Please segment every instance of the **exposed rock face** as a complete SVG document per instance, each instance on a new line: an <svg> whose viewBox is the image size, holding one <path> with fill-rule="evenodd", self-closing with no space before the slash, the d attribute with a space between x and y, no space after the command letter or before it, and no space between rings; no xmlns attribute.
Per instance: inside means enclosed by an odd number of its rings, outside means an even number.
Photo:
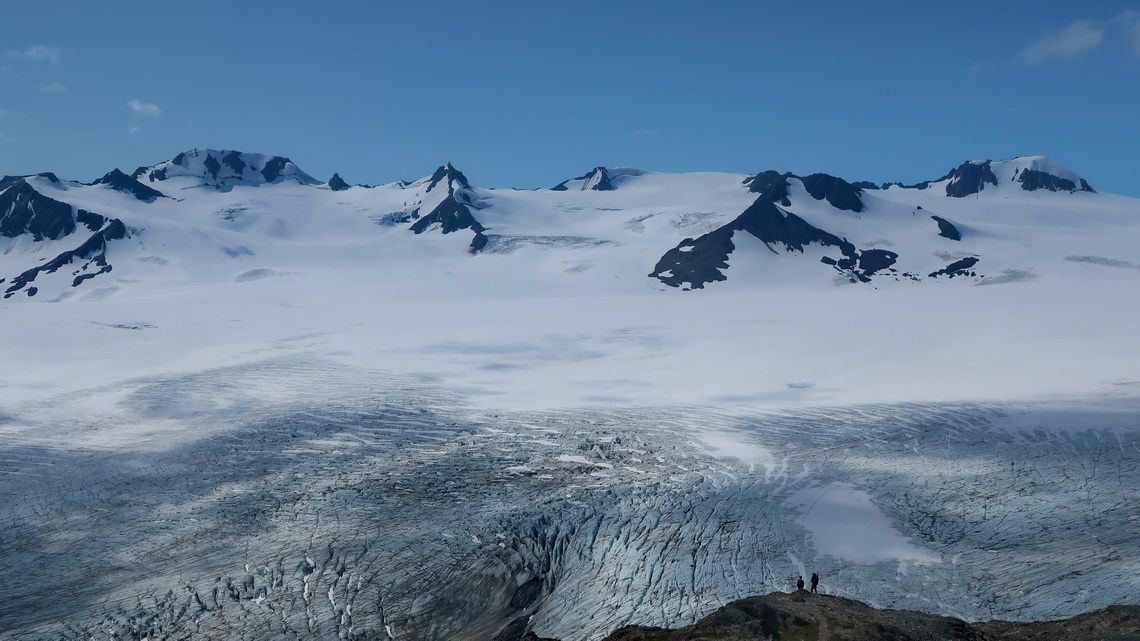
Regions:
<svg viewBox="0 0 1140 641"><path fill-rule="evenodd" d="M817 200L825 200L837 209L855 212L862 212L865 208L860 196L861 190L842 179L827 174L817 173L800 179L808 193Z"/></svg>
<svg viewBox="0 0 1140 641"><path fill-rule="evenodd" d="M413 212L412 217L419 219L409 228L417 235L437 226L444 235L464 229L471 229L475 234L470 246L471 253L476 253L485 247L488 239L483 233L487 229L475 219L471 209L477 205L470 183L463 174L449 163L436 169L425 191L430 194L434 189L446 188L446 195L427 214L420 217L419 208Z"/></svg>
<svg viewBox="0 0 1140 641"><path fill-rule="evenodd" d="M877 272L891 267L898 258L898 253L879 249L860 251L850 242L814 226L792 213L785 210L770 202L768 198L778 198L781 192L778 182L768 184L767 190L745 212L728 224L696 239L687 238L661 258L649 276L657 278L667 285L679 287L688 282L690 288L698 289L710 282L727 280L723 270L728 269L728 257L736 248L732 240L736 232L746 232L766 243L770 249L802 253L808 245L838 248L840 258L824 258L823 262L855 280L866 282Z"/></svg>
<svg viewBox="0 0 1140 641"><path fill-rule="evenodd" d="M75 249L62 252L54 258L13 278L10 286L5 290L4 298L8 298L26 288L28 296L34 296L38 290L34 287L28 287L39 275L53 273L64 267L75 266L71 287L77 287L84 281L112 271L112 265L108 262L106 254L108 241L127 238L127 229L120 220L111 219L89 238Z"/></svg>
<svg viewBox="0 0 1140 641"><path fill-rule="evenodd" d="M582 176L565 181L550 189L553 191L565 191L571 189L601 191L613 191L615 187L612 182L610 174L606 168L599 166Z"/></svg>
<svg viewBox="0 0 1140 641"><path fill-rule="evenodd" d="M116 168L91 184L96 185L105 185L114 190L129 193L139 200L145 202L154 202L157 198L166 197L163 193L145 185Z"/></svg>
<svg viewBox="0 0 1140 641"><path fill-rule="evenodd" d="M1116 606L1063 621L1036 623L1009 623L1005 622L969 623L958 619L911 611L875 609L859 601L800 591L790 594L779 592L743 599L726 605L693 625L674 630L637 626L623 628L606 637L606 641L693 641L711 639L730 641L808 640L893 641L1021 641L1052 639L1064 639L1072 641L1140 641L1140 606Z"/></svg>
<svg viewBox="0 0 1140 641"><path fill-rule="evenodd" d="M982 162L966 162L950 172L939 181L949 179L946 188L946 196L961 198L981 192L988 183L997 187L998 181L991 167L991 161L987 160Z"/></svg>
<svg viewBox="0 0 1140 641"><path fill-rule="evenodd" d="M929 274L930 279L940 276L946 276L950 278L957 276L972 276L976 274L970 270L979 262L979 258L975 257L966 257L951 263L942 269Z"/></svg>
<svg viewBox="0 0 1140 641"><path fill-rule="evenodd" d="M35 296L39 288L29 286L40 274L53 273L66 266L74 265L72 287L76 287L86 280L111 271L106 255L107 242L127 237L127 227L121 222L56 200L41 194L23 177L5 176L0 184L0 236L11 238L29 236L34 243L62 240L85 229L94 233L73 249L61 252L52 259L42 262L12 278L4 293L4 298L8 298L23 290L30 296ZM60 182L51 174L39 174L54 183Z"/></svg>
<svg viewBox="0 0 1140 641"><path fill-rule="evenodd" d="M788 197L787 175L781 174L773 170L768 170L745 180L744 184L748 185L751 192L760 194L760 198L767 202L778 203L785 207L789 207L791 203Z"/></svg>
<svg viewBox="0 0 1140 641"><path fill-rule="evenodd" d="M30 233L35 241L59 239L76 231L77 216L72 206L45 196L32 187L24 177L5 176L0 182L0 235L11 238ZM81 210L80 216L87 214Z"/></svg>
<svg viewBox="0 0 1140 641"><path fill-rule="evenodd" d="M941 236L956 241L960 241L962 237L961 233L955 225L949 221L941 217L932 214L931 218L936 221L939 228L939 236Z"/></svg>
<svg viewBox="0 0 1140 641"><path fill-rule="evenodd" d="M341 191L349 189L350 185L340 177L338 173L334 173L328 182L329 188L334 191Z"/></svg>
<svg viewBox="0 0 1140 641"><path fill-rule="evenodd" d="M1034 191L1040 189L1045 189L1051 191L1080 191L1095 192L1083 178L1079 179L1079 187L1073 180L1055 175L1042 171L1031 169L1024 169L1018 174L1017 179L1021 184L1023 189L1027 191Z"/></svg>

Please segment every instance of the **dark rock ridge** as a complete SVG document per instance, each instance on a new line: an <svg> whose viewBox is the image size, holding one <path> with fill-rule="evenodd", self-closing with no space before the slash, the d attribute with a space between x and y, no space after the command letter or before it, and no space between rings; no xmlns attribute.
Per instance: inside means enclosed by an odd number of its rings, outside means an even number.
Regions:
<svg viewBox="0 0 1140 641"><path fill-rule="evenodd" d="M1027 191L1034 191L1040 189L1045 189L1051 191L1066 191L1073 192L1078 191L1095 192L1085 180L1081 177L1079 187L1071 180L1041 171L1032 169L1023 169L1015 177L1021 184L1023 189Z"/></svg>
<svg viewBox="0 0 1140 641"><path fill-rule="evenodd" d="M12 284L5 290L4 298L8 298L25 288L28 295L33 297L38 290L34 287L28 287L39 275L53 273L68 265L80 265L72 272L73 278L71 287L77 287L85 281L112 270L112 265L107 261L106 250L109 241L126 238L128 234L125 225L117 219L111 219L100 229L83 243L73 250L63 252L51 260L24 272L12 279Z"/></svg>
<svg viewBox="0 0 1140 641"><path fill-rule="evenodd" d="M865 210L865 206L860 197L862 189L840 178L819 172L802 178L791 173L780 174L773 170L767 170L744 180L744 184L748 185L751 192L760 194L761 199L787 207L791 205L788 193L788 179L796 179L800 181L809 195L818 200L826 200L835 208L859 213Z"/></svg>
<svg viewBox="0 0 1140 641"><path fill-rule="evenodd" d="M409 216L417 221L409 228L416 234L424 233L438 223L441 232L446 234L465 229L471 229L475 235L469 247L470 253L478 253L486 246L488 239L483 233L487 229L477 221L470 210L477 205L470 184L464 175L449 163L436 169L424 193L445 185L449 194L427 214L420 217L418 208L411 212Z"/></svg>
<svg viewBox="0 0 1140 641"><path fill-rule="evenodd" d="M865 207L860 197L861 190L842 179L827 174L817 173L800 179L810 195L817 200L826 200L835 208L858 213L864 211Z"/></svg>
<svg viewBox="0 0 1140 641"><path fill-rule="evenodd" d="M0 182L0 226L0 235L11 238L29 234L34 242L60 240L79 231L81 226L94 234L74 249L62 252L54 258L25 271L12 279L4 294L6 299L23 289L30 296L34 296L39 289L29 286L40 274L53 273L67 265L82 263L73 273L73 287L100 274L110 272L112 268L106 258L106 245L108 241L127 237L127 228L122 222L55 200L40 193L22 177L5 176ZM50 174L38 174L57 184L59 180Z"/></svg>
<svg viewBox="0 0 1140 641"><path fill-rule="evenodd" d="M789 594L779 592L739 600L725 605L693 625L673 630L640 626L625 627L609 635L604 641L691 641L718 639L726 641L815 640L830 639L837 641L1019 641L1063 639L1070 641L1140 641L1140 606L1114 606L1061 621L1025 623L1002 622L970 623L959 619L913 611L876 609L860 601L800 591Z"/></svg>
<svg viewBox="0 0 1140 641"><path fill-rule="evenodd" d="M825 247L837 247L842 258L823 257L822 262L830 265L853 281L869 282L872 275L879 271L890 268L898 258L898 254L883 249L869 249L861 252L850 242L818 228L767 200L772 194L763 195L733 221L696 239L687 238L659 260L650 276L674 288L688 282L691 289L702 289L706 283L727 280L722 270L728 269L728 257L736 248L732 240L735 232L744 231L761 240L775 253L777 247L787 251L803 252L806 246L816 244ZM778 183L772 183L768 187L779 193Z"/></svg>
<svg viewBox="0 0 1140 641"><path fill-rule="evenodd" d="M773 170L767 170L745 180L744 184L748 185L750 192L760 194L759 198L767 202L778 203L786 207L792 205L788 196L788 186L787 179L791 174L781 174Z"/></svg>
<svg viewBox="0 0 1140 641"><path fill-rule="evenodd" d="M147 186L116 168L91 184L96 185L105 185L111 189L131 194L137 199L144 202L153 202L158 198L166 196L159 191Z"/></svg>
<svg viewBox="0 0 1140 641"><path fill-rule="evenodd" d="M340 177L338 173L334 173L334 174L327 184L332 191L340 191L349 189L350 185Z"/></svg>
<svg viewBox="0 0 1140 641"><path fill-rule="evenodd" d="M565 181L550 189L553 191L565 191L571 188L569 184L581 181L581 185L576 188L581 190L610 191L615 189L611 179L611 175L605 167L599 166L582 176Z"/></svg>
<svg viewBox="0 0 1140 641"><path fill-rule="evenodd" d="M76 231L78 223L84 225L91 231L99 230L106 220L101 216L72 206L43 195L30 185L24 177L5 176L0 182L0 222L0 235L13 238L26 234L31 235L34 241L58 240ZM56 182L60 182L49 174L39 174Z"/></svg>

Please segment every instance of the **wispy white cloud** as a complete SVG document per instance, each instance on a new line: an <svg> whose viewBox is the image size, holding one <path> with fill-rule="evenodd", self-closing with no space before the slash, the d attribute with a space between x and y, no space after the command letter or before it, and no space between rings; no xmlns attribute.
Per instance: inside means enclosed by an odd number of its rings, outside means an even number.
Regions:
<svg viewBox="0 0 1140 641"><path fill-rule="evenodd" d="M155 104L142 102L137 99L133 99L127 102L127 106L131 109L134 115L140 117L158 117L161 113L161 109Z"/></svg>
<svg viewBox="0 0 1140 641"><path fill-rule="evenodd" d="M50 62L54 64L59 63L61 54L60 50L56 47L41 45L36 45L23 50L8 50L5 55L9 58L14 58L27 59L40 62Z"/></svg>
<svg viewBox="0 0 1140 641"><path fill-rule="evenodd" d="M1140 12L1129 10L1125 10L1116 16L1114 22L1120 25L1124 28L1128 42L1133 53L1140 55Z"/></svg>
<svg viewBox="0 0 1140 641"><path fill-rule="evenodd" d="M1033 66L1051 59L1071 59L1100 46L1104 39L1105 29L1090 20L1077 20L1058 33L1033 43L1017 54L1015 60L1026 65Z"/></svg>
<svg viewBox="0 0 1140 641"><path fill-rule="evenodd" d="M63 93L68 90L66 86L60 82L56 81L48 84L42 84L37 86L37 89L43 92L52 93Z"/></svg>
<svg viewBox="0 0 1140 641"><path fill-rule="evenodd" d="M132 126L128 127L126 131L127 131L128 134L135 134L140 133L141 129L140 127L136 125L137 126Z"/></svg>

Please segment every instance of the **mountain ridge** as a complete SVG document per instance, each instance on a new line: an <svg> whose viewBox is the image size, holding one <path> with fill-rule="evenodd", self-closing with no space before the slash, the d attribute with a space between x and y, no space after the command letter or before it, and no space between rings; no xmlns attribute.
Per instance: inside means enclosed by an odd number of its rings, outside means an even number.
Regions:
<svg viewBox="0 0 1140 641"><path fill-rule="evenodd" d="M755 238L777 256L814 256L816 267L798 266L801 273L832 274L836 283L918 282L950 276L966 276L977 284L987 277L1034 273L1020 265L991 269L992 257L970 247L997 237L973 232L970 217L947 215L948 203L983 197L989 205L1026 198L1056 198L1063 194L1100 197L1083 178L1044 156L1025 156L1006 161L967 161L938 180L908 186L891 183L879 187L822 173L801 176L769 170L744 178L732 194L707 190L704 174L664 174L629 168L601 166L549 189L530 191L534 213L506 215L513 197L505 190L477 188L449 162L423 178L371 187L350 185L336 174L325 184L308 174L286 157L198 147L128 175L116 169L89 184L61 180L52 173L6 178L0 187L0 233L12 239L27 234L32 242L60 241L83 229L80 219L119 220L114 230L103 235L100 225L87 225L87 232L101 234L101 241L76 240L43 265L0 263L9 284L5 297L24 291L30 296L42 295L44 287L31 284L78 260L73 253L83 246L87 258L102 252L91 249L100 242L120 246L138 229L141 243L153 232L156 215L199 235L215 223L181 213L213 206L203 194L214 191L232 201L216 214L232 223L225 232L239 248L274 241L271 237L250 234L252 222L276 220L279 237L285 227L317 224L300 220L302 210L320 211L322 216L347 221L354 211L367 211L367 219L382 227L403 228L417 235L471 233L464 250L471 255L512 252L517 246L617 248L630 240L615 229L599 240L576 228L587 222L581 217L562 219L562 230L545 225L541 236L513 230L536 226L533 217L550 218L562 205L551 197L587 199L575 207L594 212L636 210L651 202L683 199L698 207L705 200L754 198L748 207L697 215L703 233L644 248L658 257L617 277L638 279L638 272L671 289L698 290L729 279L741 261L741 238ZM75 271L88 276L49 287L53 301L123 263L105 254L97 272ZM120 192L138 206L97 195L91 188ZM900 233L909 238L908 246L878 241ZM280 205L249 205L281 193ZM949 252L953 255L936 264L921 256ZM952 250L939 248L946 240L960 245ZM369 235L356 221L354 236ZM328 201L327 193L337 193L340 201ZM1059 199L1050 206L1068 206ZM326 224L323 234L336 231Z"/></svg>

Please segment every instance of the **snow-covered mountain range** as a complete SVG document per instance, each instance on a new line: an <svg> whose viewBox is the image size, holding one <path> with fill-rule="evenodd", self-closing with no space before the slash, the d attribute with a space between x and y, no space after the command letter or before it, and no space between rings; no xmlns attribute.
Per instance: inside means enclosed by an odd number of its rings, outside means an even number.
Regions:
<svg viewBox="0 0 1140 641"><path fill-rule="evenodd" d="M599 639L623 624L683 626L733 599L792 587L796 576L819 571L827 593L976 620L1055 618L1096 609L1140 593L1140 200L1095 191L1086 179L1043 157L964 162L938 179L911 185L866 183L822 174L673 174L603 166L544 190L486 189L448 163L413 180L352 186L338 174L322 183L282 156L198 148L129 174L115 169L89 185L45 173L0 180L0 323L0 559L0 639L517 639L525 630L566 640Z"/></svg>
<svg viewBox="0 0 1140 641"><path fill-rule="evenodd" d="M284 157L197 148L128 176L116 169L90 185L60 180L52 173L6 178L0 185L0 231L9 241L1 264L5 298L32 296L55 300L138 287L154 289L186 277L205 283L227 256L261 257L281 268L301 263L342 242L373 246L378 254L402 240L393 231L462 235L469 253L509 253L522 245L557 248L593 246L597 256L628 254L636 247L643 264L609 268L605 276L648 287L657 283L690 290L728 279L773 279L770 270L729 269L729 264L772 261L768 254L786 256L778 278L787 283L790 269L803 273L796 278L859 282L945 280L962 276L975 285L1034 277L1060 261L1095 262L1117 226L1130 223L1137 205L1130 199L1096 193L1082 177L1043 157L966 162L937 180L914 185L853 183L823 173L800 177L769 170L753 176L722 174L669 175L625 168L599 168L548 190L526 191L475 188L449 163L419 181L350 187L338 175L325 184L313 178ZM1078 218L1085 233L1104 232L1093 247L1083 249L1069 237L1062 256L1042 255ZM174 262L195 273L176 273L154 267ZM640 255L642 250L656 254L656 261Z"/></svg>

